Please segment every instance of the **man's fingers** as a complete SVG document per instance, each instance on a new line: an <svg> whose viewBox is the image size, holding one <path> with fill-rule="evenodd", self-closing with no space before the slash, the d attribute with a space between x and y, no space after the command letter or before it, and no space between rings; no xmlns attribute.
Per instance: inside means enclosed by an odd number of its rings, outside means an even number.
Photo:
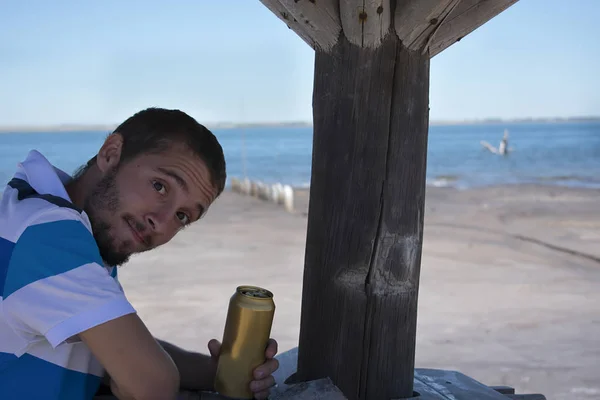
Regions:
<svg viewBox="0 0 600 400"><path fill-rule="evenodd" d="M264 379L251 382L250 387L253 393L261 392L267 390L275 384L275 380L273 376L268 376L268 377Z"/></svg>
<svg viewBox="0 0 600 400"><path fill-rule="evenodd" d="M274 357L277 353L278 349L278 343L273 339L269 339L267 347L266 352L265 351L266 358L270 359Z"/></svg>
<svg viewBox="0 0 600 400"><path fill-rule="evenodd" d="M259 367L254 371L254 375L255 379L262 379L270 375L278 369L279 365L279 361L276 359L268 359L264 364Z"/></svg>
<svg viewBox="0 0 600 400"><path fill-rule="evenodd" d="M216 358L218 358L220 351L221 347L221 343L217 340L213 339L209 341L208 346L208 347L211 357Z"/></svg>

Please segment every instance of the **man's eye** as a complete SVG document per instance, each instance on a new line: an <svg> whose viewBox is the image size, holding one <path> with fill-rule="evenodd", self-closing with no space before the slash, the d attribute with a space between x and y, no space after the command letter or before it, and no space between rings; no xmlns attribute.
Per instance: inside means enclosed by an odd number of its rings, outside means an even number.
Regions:
<svg viewBox="0 0 600 400"><path fill-rule="evenodd" d="M155 190L161 194L165 194L166 190L164 185L159 182L155 181L152 182L154 183L152 183Z"/></svg>
<svg viewBox="0 0 600 400"><path fill-rule="evenodd" d="M182 222L183 225L186 225L188 222L189 224L189 218L186 214L182 212L178 212L177 215L178 219Z"/></svg>

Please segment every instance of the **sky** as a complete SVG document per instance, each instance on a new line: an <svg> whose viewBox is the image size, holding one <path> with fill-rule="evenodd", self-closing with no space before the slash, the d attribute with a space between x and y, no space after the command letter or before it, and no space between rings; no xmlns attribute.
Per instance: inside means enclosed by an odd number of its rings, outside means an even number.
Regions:
<svg viewBox="0 0 600 400"><path fill-rule="evenodd" d="M150 106L182 109L203 123L311 121L314 68L314 51L257 0L179 0L175 2L144 0L69 1L65 0L0 0L0 126L72 124L117 124L137 111ZM430 121L495 118L559 117L600 115L600 0L521 0L510 8L431 60Z"/></svg>

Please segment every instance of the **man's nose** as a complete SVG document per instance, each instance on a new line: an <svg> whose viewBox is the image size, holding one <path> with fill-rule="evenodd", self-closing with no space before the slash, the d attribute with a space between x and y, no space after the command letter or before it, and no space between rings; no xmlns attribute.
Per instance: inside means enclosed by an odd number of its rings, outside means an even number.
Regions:
<svg viewBox="0 0 600 400"><path fill-rule="evenodd" d="M146 215L146 222L149 228L153 232L164 233L168 226L170 218L169 219L170 212L165 208L155 211Z"/></svg>

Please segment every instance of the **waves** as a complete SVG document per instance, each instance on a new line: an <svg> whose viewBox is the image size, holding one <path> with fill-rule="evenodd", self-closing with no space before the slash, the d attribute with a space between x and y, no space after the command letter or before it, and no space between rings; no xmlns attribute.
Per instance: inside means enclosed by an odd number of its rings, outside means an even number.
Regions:
<svg viewBox="0 0 600 400"><path fill-rule="evenodd" d="M434 187L465 188L513 184L532 184L598 188L600 184L600 123L558 123L554 124L514 124L509 126L479 125L432 126L429 131L426 185ZM297 188L306 188L310 186L311 174L313 133L311 128L301 127L260 127L244 129L220 129L214 131L224 148L229 178L242 179L246 176L272 185L278 182ZM105 138L105 132L48 132L27 134L9 133L0 135L0 181L7 182L14 173L17 163L22 160L31 149L38 149L58 167L68 172L74 171L97 152ZM480 140L497 144L505 128L510 129L510 145L518 149L505 158L481 150ZM350 161L360 156L360 152L347 154Z"/></svg>
<svg viewBox="0 0 600 400"><path fill-rule="evenodd" d="M428 177L426 181L426 185L432 187L444 187L462 189L503 185L535 184L540 185L545 185L564 186L578 188L585 188L600 189L600 176L596 177L584 175L568 175L511 177L507 179L490 179L487 176L482 179L477 179L472 176L448 175L437 175L439 176Z"/></svg>

